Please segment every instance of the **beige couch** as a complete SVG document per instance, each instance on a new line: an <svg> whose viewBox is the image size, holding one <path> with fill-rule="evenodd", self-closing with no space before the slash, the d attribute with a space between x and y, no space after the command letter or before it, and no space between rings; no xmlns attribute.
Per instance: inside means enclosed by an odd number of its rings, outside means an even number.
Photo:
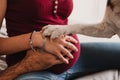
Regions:
<svg viewBox="0 0 120 80"><path fill-rule="evenodd" d="M0 56L0 71L5 69L7 66L6 62L5 61L5 55L1 55L3 56ZM5 31L6 31L5 27L1 27L3 28L0 30L0 37L7 37Z"/></svg>
<svg viewBox="0 0 120 80"><path fill-rule="evenodd" d="M91 74L80 78L74 79L77 80L120 80L120 74L118 70L105 70L107 71L102 71L97 73Z"/></svg>

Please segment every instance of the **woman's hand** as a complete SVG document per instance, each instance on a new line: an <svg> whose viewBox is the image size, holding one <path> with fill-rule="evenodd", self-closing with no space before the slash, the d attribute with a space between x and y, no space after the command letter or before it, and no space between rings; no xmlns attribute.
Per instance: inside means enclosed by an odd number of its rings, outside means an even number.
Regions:
<svg viewBox="0 0 120 80"><path fill-rule="evenodd" d="M73 59L73 54L72 56L71 51L77 51L77 49L74 45L74 43L77 43L77 41L73 38L70 36L63 36L63 35L55 39L46 38L46 42L44 48L46 49L44 50L50 53L55 55L65 63L67 64L70 62L65 58L68 57L69 59Z"/></svg>
<svg viewBox="0 0 120 80"><path fill-rule="evenodd" d="M74 43L77 43L77 41L73 38L69 36L66 35L66 36L63 35L55 39L51 39L48 37L46 37L45 45L44 46L44 50L50 53L55 55L65 63L67 64L70 62L64 57L67 57L71 59L73 58L72 54L69 52L73 51L77 51L77 49L74 45ZM39 47L37 48L41 49L44 43L44 38L43 40L42 33L44 32L41 31L39 32L35 32L32 37L33 45L35 47ZM72 51L69 51L70 50Z"/></svg>

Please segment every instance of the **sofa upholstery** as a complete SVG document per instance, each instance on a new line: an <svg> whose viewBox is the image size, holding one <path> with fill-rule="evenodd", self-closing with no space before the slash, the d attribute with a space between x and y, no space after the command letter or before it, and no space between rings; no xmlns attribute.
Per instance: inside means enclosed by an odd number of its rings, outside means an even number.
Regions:
<svg viewBox="0 0 120 80"><path fill-rule="evenodd" d="M113 69L109 70L98 72L93 74L87 75L83 77L75 79L76 80L120 80L120 77L119 70L115 69L111 70Z"/></svg>

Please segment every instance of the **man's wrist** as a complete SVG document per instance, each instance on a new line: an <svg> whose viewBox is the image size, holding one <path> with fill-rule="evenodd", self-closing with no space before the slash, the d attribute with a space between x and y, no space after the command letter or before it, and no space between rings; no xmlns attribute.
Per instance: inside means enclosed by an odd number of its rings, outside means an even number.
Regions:
<svg viewBox="0 0 120 80"><path fill-rule="evenodd" d="M13 80L20 75L26 72L27 72L23 66L22 68L22 65L18 63L19 64L17 64L13 66L9 67L0 74L0 80Z"/></svg>

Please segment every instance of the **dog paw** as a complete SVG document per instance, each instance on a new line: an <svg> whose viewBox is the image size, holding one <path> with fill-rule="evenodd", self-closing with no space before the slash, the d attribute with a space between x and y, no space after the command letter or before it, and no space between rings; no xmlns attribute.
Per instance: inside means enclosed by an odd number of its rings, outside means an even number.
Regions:
<svg viewBox="0 0 120 80"><path fill-rule="evenodd" d="M62 28L57 28L57 29L53 31L50 37L52 39L54 39L60 37L62 35L66 35L66 30Z"/></svg>
<svg viewBox="0 0 120 80"><path fill-rule="evenodd" d="M67 34L67 30L65 26L64 28L62 25L48 25L42 28L44 29L43 35L44 37L48 37L48 36L52 39L58 38L59 36Z"/></svg>

